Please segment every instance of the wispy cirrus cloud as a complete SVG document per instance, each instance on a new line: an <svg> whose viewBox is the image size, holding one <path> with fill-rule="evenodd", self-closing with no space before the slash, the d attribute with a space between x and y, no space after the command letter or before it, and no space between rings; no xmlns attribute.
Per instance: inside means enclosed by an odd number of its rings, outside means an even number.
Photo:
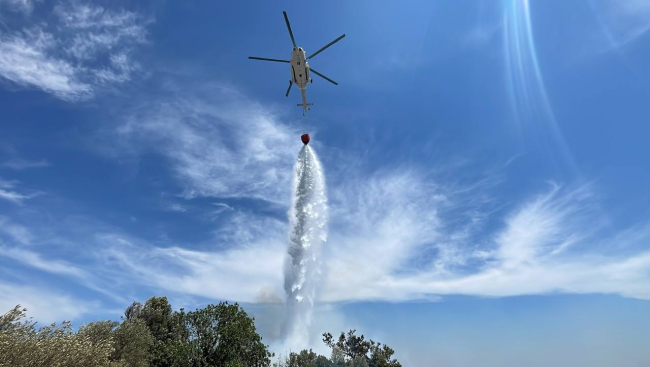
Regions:
<svg viewBox="0 0 650 367"><path fill-rule="evenodd" d="M162 289L175 295L186 295L218 300L230 300L242 302L251 302L272 297L281 299L282 267L284 259L284 230L281 236L268 236L238 247L233 247L220 251L199 251L176 247L159 248L145 242L132 240L112 234L101 235L99 241L105 246L98 254L103 261L112 263L114 267L112 275L129 283L156 289Z"/></svg>
<svg viewBox="0 0 650 367"><path fill-rule="evenodd" d="M285 206L289 199L292 168L300 143L296 138L297 130L278 121L276 116L231 88L221 85L202 85L180 91L172 90L166 96L143 101L117 130L116 139L122 143L113 151L138 153L145 151L154 151L167 157L172 164L178 182L183 188L182 196L189 199L196 197L247 198L262 200Z"/></svg>
<svg viewBox="0 0 650 367"><path fill-rule="evenodd" d="M483 236L493 238L477 247L472 241L461 241L452 245L462 260L448 259L447 271L441 272L433 265L415 268L409 257L421 256L424 252L416 247L422 240L412 241L413 233L421 233L417 228L402 220L390 220L391 228L402 228L386 236L373 237L359 228L359 239L348 244L330 243L333 248L329 263L329 275L321 297L326 301L338 301L370 299L400 301L456 294L480 296L509 296L553 293L613 293L625 296L646 299L650 298L650 288L647 284L650 276L650 252L639 246L635 251L624 256L606 255L603 249L593 245L598 241L593 235L594 220L597 216L593 205L593 191L586 185L573 190L562 189L555 185L549 192L531 198L504 217L504 227L491 234L482 232ZM445 216L439 216L440 225L435 227L437 232L443 233L453 229L444 229ZM425 200L434 193L424 191L418 200ZM387 219L403 211L398 208L393 214L388 207ZM387 248L396 248L397 256L389 251L387 256L382 256ZM635 235L650 241L650 232ZM412 178L404 189L407 193L412 186ZM435 237L426 235L434 244L440 241ZM606 242L612 242L621 239L612 237ZM579 247L582 251L571 251L573 247ZM448 233L437 238L450 238ZM429 208L429 216L435 212Z"/></svg>
<svg viewBox="0 0 650 367"><path fill-rule="evenodd" d="M66 2L55 6L54 11L62 25L70 31L72 36L67 38L63 45L65 53L78 60L91 60L96 58L99 53L109 51L110 62L120 68L125 68L126 54L118 52L128 47L146 42L146 25L150 22L136 13L124 10L110 10L102 7L75 2ZM111 51L117 47L121 49L116 53Z"/></svg>
<svg viewBox="0 0 650 367"><path fill-rule="evenodd" d="M132 60L130 55L133 48L146 41L146 27L149 21L136 13L124 10L111 10L70 0L54 7L55 20L48 24L38 19L29 18L29 25L22 25L20 29L0 32L0 76L20 87L40 89L66 101L79 101L91 98L100 88L113 84L129 81L133 72L139 69L138 63Z"/></svg>
<svg viewBox="0 0 650 367"><path fill-rule="evenodd" d="M13 191L0 188L0 199L8 200L9 201L18 204L22 204L23 201L30 198L31 196L26 195Z"/></svg>
<svg viewBox="0 0 650 367"><path fill-rule="evenodd" d="M43 31L39 26L10 34L0 34L0 75L18 85L26 87L35 87L65 100L74 101L88 98L92 93L92 87L80 79L79 71L71 62L53 55L49 52L56 49L58 42L52 35Z"/></svg>
<svg viewBox="0 0 650 367"><path fill-rule="evenodd" d="M584 211L585 200L591 195L588 187L581 187L572 192L562 195L558 194L560 188L556 183L551 183L552 189L548 193L538 196L524 205L506 218L506 229L500 232L495 240L498 245L495 256L506 268L534 263L541 255L552 255L560 253L576 242L582 239L588 233L581 233L586 229L580 227L585 218L580 218L580 214Z"/></svg>
<svg viewBox="0 0 650 367"><path fill-rule="evenodd" d="M33 161L22 159L12 159L2 163L2 166L5 167L16 170L47 167L51 165L50 163L45 160Z"/></svg>
<svg viewBox="0 0 650 367"><path fill-rule="evenodd" d="M21 12L26 14L30 14L33 10L34 6L34 0L0 0L0 8L6 8L10 10Z"/></svg>
<svg viewBox="0 0 650 367"><path fill-rule="evenodd" d="M0 282L0 312L4 313L19 304L26 309L29 316L45 323L58 322L65 320L77 319L85 314L92 312L96 312L100 304L99 302L90 302L76 298L68 294L43 287L36 287L24 284L20 284L7 282Z"/></svg>
<svg viewBox="0 0 650 367"><path fill-rule="evenodd" d="M13 259L31 267L50 273L55 274L76 277L80 279L88 279L90 275L81 269L69 263L62 261L50 259L45 259L38 253L33 251L22 249L16 247L0 246L1 256Z"/></svg>
<svg viewBox="0 0 650 367"><path fill-rule="evenodd" d="M8 218L4 216L0 216L0 232L11 237L15 241L20 244L27 245L31 244L34 237L30 230L24 226L13 223Z"/></svg>
<svg viewBox="0 0 650 367"><path fill-rule="evenodd" d="M0 179L0 198L14 203L20 205L22 205L24 201L32 198L41 194L40 192L26 192L22 190L18 190L16 186L17 186L19 182L14 180L10 181Z"/></svg>

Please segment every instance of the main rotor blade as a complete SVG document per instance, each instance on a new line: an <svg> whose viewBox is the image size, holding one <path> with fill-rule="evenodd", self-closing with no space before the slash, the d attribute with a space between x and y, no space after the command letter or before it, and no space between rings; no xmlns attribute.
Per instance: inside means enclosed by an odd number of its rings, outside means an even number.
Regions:
<svg viewBox="0 0 650 367"><path fill-rule="evenodd" d="M286 23L293 45L295 49L296 46L297 48L296 44L292 31L288 18L286 11L283 11L283 13Z"/></svg>
<svg viewBox="0 0 650 367"><path fill-rule="evenodd" d="M344 34L339 37L325 46L320 49L313 54L308 57L308 59L310 59L314 57L318 54L334 44L346 36Z"/></svg>
<svg viewBox="0 0 650 367"><path fill-rule="evenodd" d="M280 62L285 63L290 63L290 61L288 60L271 59L269 58L251 57L248 58L250 59L266 61Z"/></svg>
<svg viewBox="0 0 650 367"><path fill-rule="evenodd" d="M286 93L285 97L288 97L290 91L292 87L293 84L290 80L290 83Z"/></svg>
<svg viewBox="0 0 650 367"><path fill-rule="evenodd" d="M319 76L332 83L336 85L338 85L338 83L329 78L310 67L310 71L313 72Z"/></svg>

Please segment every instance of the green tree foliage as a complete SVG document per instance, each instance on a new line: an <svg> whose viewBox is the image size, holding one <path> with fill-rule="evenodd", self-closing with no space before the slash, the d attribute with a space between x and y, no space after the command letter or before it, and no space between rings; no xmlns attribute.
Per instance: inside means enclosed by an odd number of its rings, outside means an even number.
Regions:
<svg viewBox="0 0 650 367"><path fill-rule="evenodd" d="M186 325L189 332L190 358L193 367L216 366L266 367L271 365L270 359L273 355L262 342L262 338L257 334L254 324L254 319L248 316L244 310L240 308L237 303L233 304L223 302L216 305L209 305L204 308L185 314Z"/></svg>
<svg viewBox="0 0 650 367"><path fill-rule="evenodd" d="M369 367L369 365L366 358L362 356L357 356L348 363L349 366L352 367Z"/></svg>
<svg viewBox="0 0 650 367"><path fill-rule="evenodd" d="M289 356L288 367L315 367L315 361L318 355L311 350L303 350L299 353L291 352Z"/></svg>
<svg viewBox="0 0 650 367"><path fill-rule="evenodd" d="M291 352L288 356L279 358L279 361L273 364L274 367L333 367L335 366L329 359L324 356L316 354L311 350L303 350L299 353Z"/></svg>
<svg viewBox="0 0 650 367"><path fill-rule="evenodd" d="M136 301L125 310L125 320L142 320L150 332L153 338L153 343L149 349L149 357L152 366L161 367L180 367L189 366L188 331L184 324L185 315L182 310L179 312L174 312L166 297L152 297L146 301L144 307Z"/></svg>
<svg viewBox="0 0 650 367"><path fill-rule="evenodd" d="M291 352L287 358L283 362L283 367L334 367L331 361L327 358L314 352L310 349L311 350L303 350L299 353Z"/></svg>
<svg viewBox="0 0 650 367"><path fill-rule="evenodd" d="M113 360L119 361L123 361L126 366L133 367L145 367L149 366L150 352L154 345L155 340L144 321L136 318L130 320L126 318L113 333L115 351L113 355Z"/></svg>
<svg viewBox="0 0 650 367"><path fill-rule="evenodd" d="M335 345L332 347L331 360L333 365L337 367L343 367L346 365L345 360L345 355L342 350Z"/></svg>
<svg viewBox="0 0 650 367"><path fill-rule="evenodd" d="M391 359L394 353L394 350L386 345L384 344L378 343L371 346L370 354L369 367L401 367L401 364L395 359Z"/></svg>
<svg viewBox="0 0 650 367"><path fill-rule="evenodd" d="M25 309L21 309L19 305L12 310L0 317L0 367L22 367L45 366L70 367L103 367L116 366L110 359L113 349L111 331L115 324L111 322L103 322L91 324L81 328L76 334L72 330L72 325L68 322L64 322L60 325L53 324L36 329L34 322L26 319Z"/></svg>
<svg viewBox="0 0 650 367"><path fill-rule="evenodd" d="M347 335L347 337L343 331L336 342L335 342L331 333L323 333L323 340L325 344L331 348L335 346L341 350L346 358L346 360L353 360L359 356L366 356L371 347L371 341L366 341L363 335L359 336L355 335L356 330L350 330Z"/></svg>
<svg viewBox="0 0 650 367"><path fill-rule="evenodd" d="M166 297L152 297L143 305L135 301L126 309L122 322L98 321L83 325L75 333L69 321L36 329L36 323L26 318L26 310L17 306L0 317L0 367L82 367L205 367L212 366L235 367L269 367L273 356L256 331L254 320L237 304L220 303L190 312L173 310ZM394 349L356 335L354 329L342 334L336 339L329 333L323 334L323 340L332 350L331 359L310 350L303 350L298 353L293 352L272 366L277 367L402 367L393 357Z"/></svg>
<svg viewBox="0 0 650 367"><path fill-rule="evenodd" d="M363 367L401 367L401 364L395 359L391 359L394 353L393 349L384 344L378 343L371 340L366 340L363 335L359 336L355 335L356 330L351 330L346 334L342 332L337 340L329 333L323 333L323 340L326 345L333 349L332 361L335 361L335 350L337 352L335 365L340 366L341 358L346 366Z"/></svg>

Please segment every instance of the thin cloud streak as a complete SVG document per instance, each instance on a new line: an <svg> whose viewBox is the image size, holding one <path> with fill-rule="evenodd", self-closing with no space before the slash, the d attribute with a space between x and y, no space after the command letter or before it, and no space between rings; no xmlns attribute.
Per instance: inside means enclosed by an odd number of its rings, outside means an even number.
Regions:
<svg viewBox="0 0 650 367"><path fill-rule="evenodd" d="M259 299L267 299L273 295L278 299L282 293L282 266L284 258L284 235L257 239L259 242L215 252L197 251L177 247L159 248L143 242L135 242L113 234L106 234L99 237L103 249L97 254L100 261L113 264L114 268L109 276L121 279L130 284L135 282L141 285L169 291L173 293L204 297L209 299L228 300L243 302L254 302Z"/></svg>
<svg viewBox="0 0 650 367"><path fill-rule="evenodd" d="M41 192L37 192L23 193L16 190L16 187L19 181L8 181L0 179L0 199L3 199L18 205L23 205L24 201L32 198L37 196L41 194Z"/></svg>
<svg viewBox="0 0 650 367"><path fill-rule="evenodd" d="M45 160L36 161L32 161L21 159L14 159L6 162L1 165L11 169L17 170L21 170L33 168L39 168L48 167L52 165Z"/></svg>
<svg viewBox="0 0 650 367"><path fill-rule="evenodd" d="M46 260L39 254L35 252L27 250L5 246L0 246L0 256L7 257L24 264L49 273L76 277L80 279L87 279L91 275L69 263L50 259Z"/></svg>

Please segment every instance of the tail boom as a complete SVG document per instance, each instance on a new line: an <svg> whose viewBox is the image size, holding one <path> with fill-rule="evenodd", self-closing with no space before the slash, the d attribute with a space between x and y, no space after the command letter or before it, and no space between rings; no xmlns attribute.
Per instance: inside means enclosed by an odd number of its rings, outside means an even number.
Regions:
<svg viewBox="0 0 650 367"><path fill-rule="evenodd" d="M297 104L298 107L303 107L304 112L305 111L309 110L308 106L313 106L313 103L307 103L306 98L306 94L304 89L301 89L302 99L302 103Z"/></svg>

